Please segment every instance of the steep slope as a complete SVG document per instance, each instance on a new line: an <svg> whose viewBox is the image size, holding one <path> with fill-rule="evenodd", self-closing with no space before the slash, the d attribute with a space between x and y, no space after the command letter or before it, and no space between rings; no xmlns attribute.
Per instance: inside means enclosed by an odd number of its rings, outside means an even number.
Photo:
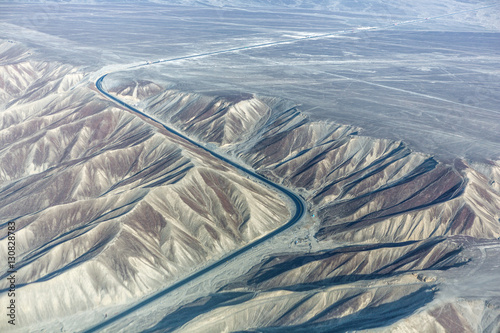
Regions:
<svg viewBox="0 0 500 333"><path fill-rule="evenodd" d="M266 119L270 116L271 108L263 101L248 94L220 96L206 96L172 90L168 90L148 101L148 106L151 110L168 109L168 114L162 114L162 119L177 126L181 129L193 135L200 141L224 145L248 140L256 129L262 126ZM112 90L120 90L116 88Z"/></svg>
<svg viewBox="0 0 500 333"><path fill-rule="evenodd" d="M43 321L48 321L92 308L129 302L141 296L164 287L193 270L242 246L285 223L289 214L287 205L275 192L245 177L237 170L152 123L117 107L99 95L80 69L56 63L38 63L15 56L15 64L7 64L0 68L0 72L15 88L4 84L3 96L9 100L3 103L0 117L0 261L7 262L7 228L14 223L16 242L16 301L24 306L18 310L17 319L24 327ZM8 266L1 266L0 303L8 302ZM141 98L149 95L144 89L130 96ZM1 321L0 330L6 328L7 322ZM159 86L152 85L153 93Z"/></svg>
<svg viewBox="0 0 500 333"><path fill-rule="evenodd" d="M425 154L413 152L402 142L360 136L358 128L327 122L311 122L293 103L276 98L242 94L199 94L163 89L159 84L145 80L128 80L125 76L105 82L112 93L131 104L145 106L145 112L239 160L270 179L299 191L310 206L308 222L314 237L298 238L293 234L288 253L269 253L265 260L240 277L229 279L220 291L168 311L163 320L150 327L150 331L292 330L301 331L359 330L386 327L408 329L417 318L430 318L429 328L451 330L444 322L468 308L469 298L455 306L456 295L436 307L435 302L447 282L440 278L444 271L467 266L478 258L463 252L463 237L498 239L499 235L500 195L498 191L498 162L489 161L482 163L459 160L447 164ZM247 178L204 151L175 136L153 122L115 106L99 95L83 71L68 65L31 61L24 49L2 44L5 60L1 74L12 84L3 84L0 135L0 225L4 236L9 222L16 224L17 301L27 304L18 314L18 320L28 325L59 318L95 308L128 303L172 283L179 278L278 227L289 215L286 205L275 192ZM468 321L459 315L457 320L466 324L483 323L496 328L495 309L479 311L480 304L473 309L486 318ZM7 301L7 267L1 271L0 301ZM7 259L7 237L1 236L0 258ZM490 304L487 296L478 303ZM409 318L406 327L401 318Z"/></svg>
<svg viewBox="0 0 500 333"><path fill-rule="evenodd" d="M296 331L300 332L360 330L387 327L410 331L418 318L429 318L428 329L454 331L447 323L457 313L468 307L469 298L447 297L437 306L434 301L444 298L442 290L447 288L449 280L440 278L444 271L476 263L480 258L462 250L468 246L462 237L487 238L495 242L500 235L500 195L496 184L498 171L495 162L479 163L458 159L451 163L443 163L430 156L412 151L402 142L360 136L356 127L325 122L311 122L292 103L273 98L255 96L219 97L170 90L146 100L148 113L169 123L188 134L217 145L229 154L245 162L274 181L294 188L306 198L310 205L312 230L316 230L314 237L297 238L293 234L291 246L298 252L272 254L245 274L231 281L218 292L175 309L148 331L225 331L256 330L266 332ZM224 136L234 124L228 111L240 104L243 97L250 105L263 105L259 122L252 122L235 136ZM469 319L463 314L456 317L468 327L483 322L494 328L500 324L494 309L490 311L474 310L479 318ZM490 295L476 302L488 304ZM247 115L252 115L255 109L249 107ZM459 298L459 305L452 304Z"/></svg>
<svg viewBox="0 0 500 333"><path fill-rule="evenodd" d="M284 332L288 331L299 332L324 332L341 331L376 327L383 321L388 322L395 321L418 308L430 300L433 294L432 288L412 284L411 279L402 285L392 284L388 281L380 281L382 285L375 285L367 287L351 284L342 289L334 287L324 288L318 291L295 291L273 290L256 295L239 293L219 294L219 298L198 300L198 302L209 302L214 310L198 317L192 322L184 325L175 330L175 326L169 331L182 332L198 331L215 332L247 330L265 332ZM179 317L187 312L185 307L182 312L171 315ZM148 332L160 332L154 328ZM220 302L220 297L226 302ZM244 302L244 298L251 299Z"/></svg>
<svg viewBox="0 0 500 333"><path fill-rule="evenodd" d="M463 245L459 239L447 240L442 238L427 241L380 245L350 246L308 254L292 253L271 256L244 275L224 287L217 293L198 299L179 308L166 316L146 332L174 331L185 332L201 330L206 332L250 330L269 332L295 331L302 332L312 331L326 332L368 329L386 325L408 316L432 301L437 290L437 280L431 275L437 270L445 270L463 265L465 260L460 256Z"/></svg>
<svg viewBox="0 0 500 333"><path fill-rule="evenodd" d="M172 91L168 91L149 100L148 112L161 118L189 134L219 145L228 152L240 158L273 180L298 189L313 204L321 223L317 235L317 239L356 242L395 242L426 239L430 237L461 234L477 237L496 238L500 236L499 219L500 197L495 184L496 169L488 168L489 176L470 166L466 161L458 160L453 164L446 164L424 154L413 152L401 142L359 136L356 128L324 122L311 122L289 103L275 99L246 96L254 104L267 105L258 124L246 127L233 123L227 111L242 102ZM230 142L217 140L233 126L244 129ZM208 116L218 126L192 126L202 123ZM253 115L254 108L248 108L244 110Z"/></svg>

